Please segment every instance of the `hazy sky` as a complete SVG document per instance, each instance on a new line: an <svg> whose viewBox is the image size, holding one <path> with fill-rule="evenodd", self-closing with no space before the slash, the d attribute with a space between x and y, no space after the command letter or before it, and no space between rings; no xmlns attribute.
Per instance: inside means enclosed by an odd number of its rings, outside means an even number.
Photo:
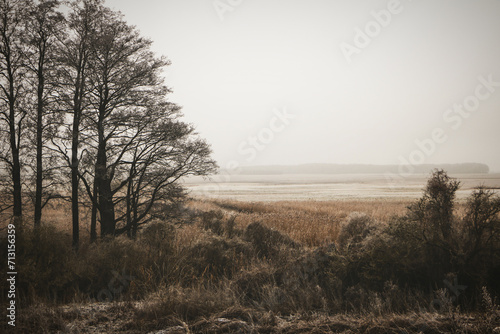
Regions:
<svg viewBox="0 0 500 334"><path fill-rule="evenodd" d="M488 164L493 171L500 171L500 0L403 0L399 1L269 0L106 0L107 5L122 12L128 21L153 40L155 51L171 60L172 64L165 72L167 83L174 91L170 99L182 106L186 121L195 124L198 132L212 144L214 156L224 168L230 163L237 165L320 163L363 163L378 164L479 162Z"/></svg>

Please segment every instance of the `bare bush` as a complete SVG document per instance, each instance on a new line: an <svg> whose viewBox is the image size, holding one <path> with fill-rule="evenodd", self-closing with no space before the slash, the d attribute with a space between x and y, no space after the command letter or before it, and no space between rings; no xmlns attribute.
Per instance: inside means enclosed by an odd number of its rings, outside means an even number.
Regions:
<svg viewBox="0 0 500 334"><path fill-rule="evenodd" d="M376 227L376 222L370 217L364 213L360 213L354 212L349 215L346 221L342 223L339 235L337 241L341 249L348 251L353 248L359 247L360 244L375 231Z"/></svg>
<svg viewBox="0 0 500 334"><path fill-rule="evenodd" d="M280 250L297 248L300 246L295 241L286 235L276 230L270 229L259 222L255 222L249 225L248 225L244 233L243 238L251 243L254 247L259 257L271 259L276 258L281 253Z"/></svg>

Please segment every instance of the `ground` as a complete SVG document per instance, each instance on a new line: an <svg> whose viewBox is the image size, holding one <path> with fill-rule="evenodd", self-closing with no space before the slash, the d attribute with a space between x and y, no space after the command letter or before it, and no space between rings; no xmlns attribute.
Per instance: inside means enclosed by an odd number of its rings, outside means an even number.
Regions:
<svg viewBox="0 0 500 334"><path fill-rule="evenodd" d="M315 176L283 176L272 179L266 176L242 177L218 183L190 179L186 184L190 198L184 206L184 222L178 222L176 233L166 264L171 258L186 263L184 267L193 271L189 274L177 263L171 269L187 276L169 278L178 287L158 286L158 291L138 300L126 294L110 302L82 301L61 305L36 304L22 311L30 316L17 320L28 325L24 329L43 328L43 333L245 333L500 333L500 311L495 304L485 313L462 313L455 309L444 312L434 312L428 309L403 313L383 311L377 306L355 312L324 312L320 306L311 311L282 312L278 301L271 300L274 296L272 290L264 298L270 298L252 306L241 304L239 297L234 295L234 285L246 277L254 279L273 271L268 266L280 266L279 259L266 265L267 259L257 258L248 248L251 243L244 235L255 222L268 229L265 236L283 242L284 248L278 248L290 265L283 264L283 270L297 269L301 274L315 273L302 265L314 260L338 240L340 225L356 212L365 214L381 225L405 213L409 204L422 195L427 176L413 177L403 184L390 184L380 175L337 176L328 178ZM453 176L460 179L462 187L458 195L457 213L464 212L465 200L475 186L484 186L495 191L500 188L500 174ZM220 264L242 269L226 277L227 272L218 273L228 283L227 288L222 284L212 291L210 286L218 284L217 271L201 262L202 270L197 273L198 259L204 259L204 253L213 251L218 252L230 262ZM45 220L70 235L69 215L63 213L69 209L65 205L46 209ZM181 283L187 279L195 281L201 272L200 282L210 275L208 287L201 283L194 288L185 288ZM128 247L127 241L123 240L110 247L110 255L116 249ZM137 281L144 282L150 274L144 271ZM88 226L83 225L82 235L88 234ZM297 252L294 243L300 247ZM241 253L236 254L232 247Z"/></svg>

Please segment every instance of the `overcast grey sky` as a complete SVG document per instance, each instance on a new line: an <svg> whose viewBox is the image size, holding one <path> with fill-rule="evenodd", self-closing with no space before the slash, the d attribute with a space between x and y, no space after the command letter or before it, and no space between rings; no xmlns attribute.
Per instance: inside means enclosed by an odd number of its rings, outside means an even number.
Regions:
<svg viewBox="0 0 500 334"><path fill-rule="evenodd" d="M479 162L488 164L492 170L500 172L500 0L400 0L381 1L289 0L106 0L107 5L122 12L129 22L154 41L154 50L173 61L166 73L167 83L174 91L170 99L182 106L186 120L195 124L198 132L212 144L214 156L223 168L231 164L242 165L320 163L361 163L378 164Z"/></svg>

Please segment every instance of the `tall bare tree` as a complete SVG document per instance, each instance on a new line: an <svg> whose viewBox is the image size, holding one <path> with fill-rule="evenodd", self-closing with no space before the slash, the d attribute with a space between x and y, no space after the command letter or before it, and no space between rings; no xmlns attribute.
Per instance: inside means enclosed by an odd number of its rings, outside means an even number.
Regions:
<svg viewBox="0 0 500 334"><path fill-rule="evenodd" d="M158 209L164 210L167 205L183 198L184 194L178 183L181 178L190 175L204 175L215 172L216 164L210 157L211 151L209 145L204 141L196 138L193 127L182 122L178 122L176 115L172 118L163 116L151 121L150 129L137 139L129 164L129 172L127 180L126 206L122 210L126 218L125 226L119 231L127 231L129 236L135 237L139 227L155 217Z"/></svg>
<svg viewBox="0 0 500 334"><path fill-rule="evenodd" d="M59 0L42 0L35 2L30 2L29 7L25 8L29 18L25 23L25 32L24 36L27 52L27 65L32 74L32 81L29 86L36 95L35 112L31 118L34 130L35 161L36 161L34 169L35 181L34 210L34 225L36 229L41 225L42 209L54 195L52 194L44 194L53 182L51 175L52 170L55 166L47 166L51 156L49 151L45 149L45 145L55 132L55 124L60 123L59 119L61 115L56 104L57 72L56 50L58 39L64 32L64 16L57 10L60 4Z"/></svg>
<svg viewBox="0 0 500 334"><path fill-rule="evenodd" d="M61 64L60 83L62 88L60 94L64 107L71 116L66 125L66 140L52 143L57 147L64 158L71 172L71 195L73 246L78 249L80 237L80 177L81 145L86 141L82 137L82 124L88 104L89 87L88 78L88 73L91 69L90 62L90 48L92 36L95 32L96 22L102 18L101 12L103 7L103 0L76 0L70 4L71 10L67 19L67 32L66 37L59 52L59 60Z"/></svg>
<svg viewBox="0 0 500 334"><path fill-rule="evenodd" d="M120 161L134 141L134 135L129 135L131 117L134 113L138 113L150 95L155 93L156 89L162 83L158 72L168 63L164 60L155 58L150 49L151 41L142 38L136 30L125 22L118 13L105 8L104 13L104 19L100 20L92 40L91 51L93 62L93 68L89 75L90 82L93 89L90 96L92 105L92 115L91 120L96 134L94 180L96 186L102 235L114 235L116 224L113 196L120 190L121 186L113 190L112 182L116 175L118 166Z"/></svg>
<svg viewBox="0 0 500 334"><path fill-rule="evenodd" d="M17 225L22 222L23 213L21 171L22 167L20 157L25 124L27 113L23 100L26 95L26 89L23 79L26 73L26 62L22 39L24 32L24 25L25 14L24 9L28 4L23 0L0 0L0 100L0 117L2 136L9 144L1 153L1 158L10 177L12 184L12 204L14 221Z"/></svg>
<svg viewBox="0 0 500 334"><path fill-rule="evenodd" d="M179 107L164 98L171 91L163 85L162 69L170 63L162 58L157 58L151 50L151 41L140 36L139 32L123 20L120 14L103 8L104 19L100 20L96 27L91 46L92 69L89 73L89 83L92 88L90 96L89 128L93 129L94 135L93 149L87 149L88 161L94 161L94 171L87 170L82 177L93 203L97 204L101 226L101 235L113 235L123 231L123 228L117 229L117 224L126 222L127 230L145 219L156 201L165 197L169 188L171 195L176 181L181 177L188 174L205 174L213 171L216 162L209 159L210 151L209 146L203 141L194 139L194 128L179 121ZM118 206L127 210L116 210ZM94 187L90 188L93 180Z"/></svg>

